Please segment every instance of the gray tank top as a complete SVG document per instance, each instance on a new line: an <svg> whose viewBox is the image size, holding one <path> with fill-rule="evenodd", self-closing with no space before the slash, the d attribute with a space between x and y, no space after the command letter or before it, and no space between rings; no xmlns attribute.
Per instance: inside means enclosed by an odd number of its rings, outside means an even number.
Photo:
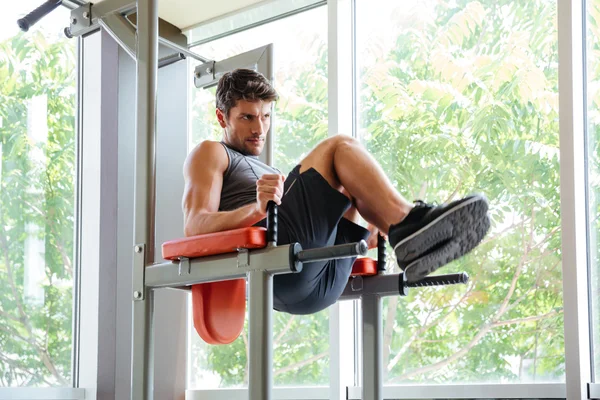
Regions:
<svg viewBox="0 0 600 400"><path fill-rule="evenodd" d="M258 156L248 156L228 147L225 143L220 142L226 150L229 160L229 164L224 174L220 200L219 211L229 211L234 210L251 203L256 202L256 182L263 174L275 174L280 173L279 170L269 166L259 160Z"/></svg>

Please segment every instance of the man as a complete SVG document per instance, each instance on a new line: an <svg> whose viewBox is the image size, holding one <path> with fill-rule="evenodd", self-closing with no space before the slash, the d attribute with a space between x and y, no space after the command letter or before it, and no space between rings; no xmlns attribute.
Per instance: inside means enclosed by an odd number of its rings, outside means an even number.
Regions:
<svg viewBox="0 0 600 400"><path fill-rule="evenodd" d="M240 69L224 75L219 82L216 94L216 115L223 132L223 142L204 141L191 151L184 165L185 187L183 206L186 236L196 235L264 224L267 202L272 201L279 205L279 245L298 241L304 249L353 242L370 239L371 245L378 231L388 236L397 258L409 281L417 281L445 264L465 254L479 243L489 228L486 199L480 195L470 196L442 206L434 206L421 202L412 205L396 192L379 165L352 137L337 135L321 142L292 170L286 179L279 171L259 161L270 126L272 107L279 95L263 76L251 70ZM300 274L278 275L274 277L274 308L288 313L305 314L317 312L336 302L348 281L354 258L307 264ZM369 230L357 224L359 213L369 224Z"/></svg>

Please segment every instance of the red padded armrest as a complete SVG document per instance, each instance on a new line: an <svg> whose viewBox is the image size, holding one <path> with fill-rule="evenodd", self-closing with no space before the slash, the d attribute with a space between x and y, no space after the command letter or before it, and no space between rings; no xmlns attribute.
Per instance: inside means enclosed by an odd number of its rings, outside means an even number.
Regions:
<svg viewBox="0 0 600 400"><path fill-rule="evenodd" d="M171 260L175 260L181 257L193 258L233 252L240 248L253 249L266 247L266 229L261 227L250 227L195 236L173 240L166 242L162 245L162 254L164 259Z"/></svg>
<svg viewBox="0 0 600 400"><path fill-rule="evenodd" d="M363 276L376 275L378 274L378 270L377 266L378 264L376 260L369 258L365 257L356 259L353 265L352 269L351 276Z"/></svg>

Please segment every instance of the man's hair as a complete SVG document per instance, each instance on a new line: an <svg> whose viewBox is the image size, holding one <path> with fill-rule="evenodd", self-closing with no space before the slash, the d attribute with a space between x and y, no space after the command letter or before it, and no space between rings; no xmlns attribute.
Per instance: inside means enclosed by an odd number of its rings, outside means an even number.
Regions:
<svg viewBox="0 0 600 400"><path fill-rule="evenodd" d="M255 101L261 100L266 101L277 101L278 95L276 91L267 79L261 74L255 71L248 69L237 69L223 75L219 81L216 93L216 107L219 109L229 118L230 109L236 106L238 100Z"/></svg>

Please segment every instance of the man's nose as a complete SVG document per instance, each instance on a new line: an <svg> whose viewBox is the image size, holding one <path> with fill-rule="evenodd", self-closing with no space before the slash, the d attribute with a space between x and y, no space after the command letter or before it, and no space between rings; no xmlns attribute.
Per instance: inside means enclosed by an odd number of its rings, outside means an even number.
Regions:
<svg viewBox="0 0 600 400"><path fill-rule="evenodd" d="M252 125L252 133L262 135L265 131L265 123L259 119L256 119L254 123Z"/></svg>

